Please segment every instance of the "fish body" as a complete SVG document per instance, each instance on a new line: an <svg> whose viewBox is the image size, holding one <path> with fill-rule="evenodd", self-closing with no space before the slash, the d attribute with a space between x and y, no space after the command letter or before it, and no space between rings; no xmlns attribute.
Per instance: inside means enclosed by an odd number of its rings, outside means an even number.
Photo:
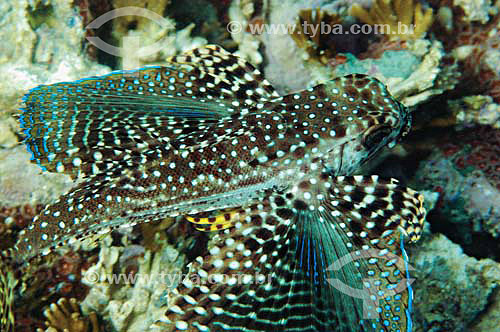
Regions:
<svg viewBox="0 0 500 332"><path fill-rule="evenodd" d="M362 164L384 146L399 139L410 127L409 111L392 97L381 82L364 75L353 75L337 78L312 88L280 97L257 70L243 60L217 47L207 46L170 59L171 66L147 68L65 83L41 86L30 91L24 98L25 107L20 119L33 160L46 170L69 174L78 180L77 185L43 210L21 234L18 242L9 255L18 261L25 261L87 235L167 217L230 209L240 210L229 228L220 233L209 254L191 263L196 272L254 271L274 277L271 283L221 286L182 285L173 304L155 326L165 330L293 330L298 329L347 331L352 328L390 331L405 330L408 292L372 304L373 309L381 308L386 317L391 312L392 322L373 313L369 324L362 320L364 305L334 288L327 280L336 279L353 287L362 285L363 277L381 272L384 288L395 282L385 274L396 273L403 279L402 266L384 268L385 264L352 262L331 272L330 265L361 250L375 250L381 255L402 255L399 235L403 233L413 240L418 238L425 213L420 195L398 185L394 180L384 181L374 177L352 176Z"/></svg>

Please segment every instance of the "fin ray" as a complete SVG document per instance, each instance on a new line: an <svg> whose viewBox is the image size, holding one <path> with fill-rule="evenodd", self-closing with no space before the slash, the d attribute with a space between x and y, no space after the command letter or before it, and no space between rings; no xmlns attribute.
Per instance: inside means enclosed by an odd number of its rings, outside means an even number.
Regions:
<svg viewBox="0 0 500 332"><path fill-rule="evenodd" d="M226 230L214 242L207 256L197 258L191 265L191 270L201 282L197 284L187 281L180 286L173 305L168 309L163 320L154 324L174 331L175 324L191 327L197 326L234 331L242 330L257 331L274 329L292 331L304 330L309 331L383 331L406 330L406 312L409 299L405 289L393 291L392 285L401 281L404 269L399 262L389 264L390 260L401 255L399 231L404 227L413 240L418 238L425 213L420 197L411 190L403 188L393 181L384 181L374 177L345 177L333 178L322 174L316 185L302 183L284 193L272 193L253 205L244 207L246 218L242 226ZM348 291L363 291L363 282L370 277L371 286L383 292L375 301L367 302L357 294L344 294ZM204 283L207 273L236 277L248 274L247 283ZM396 198L404 196L403 205L393 205L391 214L379 211L379 203ZM382 216L378 230L369 232L372 212ZM365 204L365 210L347 209L338 199L344 199L354 204ZM375 199L355 194L358 190L371 192L371 187L375 188ZM259 285L256 273L269 278ZM209 291L199 291L200 285L209 286ZM350 211L360 211L360 219ZM382 315L373 318L378 309ZM364 314L371 314L371 319L365 319ZM199 314L201 302L204 315ZM352 199L346 197L351 192Z"/></svg>

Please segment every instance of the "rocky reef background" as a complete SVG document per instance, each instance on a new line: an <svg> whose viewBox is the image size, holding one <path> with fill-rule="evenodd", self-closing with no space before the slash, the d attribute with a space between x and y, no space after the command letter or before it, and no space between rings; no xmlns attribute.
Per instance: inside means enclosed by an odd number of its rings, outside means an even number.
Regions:
<svg viewBox="0 0 500 332"><path fill-rule="evenodd" d="M23 135L16 120L24 93L35 86L103 74L113 70L165 63L166 58L200 45L217 44L247 59L264 72L267 78L282 94L306 88L333 77L355 72L373 75L387 84L391 93L413 109L413 132L394 148L386 150L361 172L396 178L425 194L429 212L423 239L410 247L410 263L415 269L413 316L414 331L500 331L500 90L500 2L493 0L365 0L357 2L346 0L188 0L184 1L104 0L21 0L0 2L0 181L0 245L2 249L11 246L18 233L45 204L53 200L74 185L68 176L44 173L29 161L30 156L21 143ZM166 220L156 224L141 226L60 251L46 259L23 276L25 287L16 291L17 331L62 331L70 326L72 331L143 331L160 316L177 281L159 285L150 280L112 284L91 276L107 273L145 274L163 271L182 272L186 264L209 239L185 225ZM270 32L265 29L268 24L304 24L341 24L346 30L354 24L416 24L413 33L389 35L365 34L309 34L298 25L296 29ZM129 6L144 8L160 15L163 25L138 15L117 17L96 29L87 29L88 24L107 12ZM113 55L103 51L88 40L94 37L121 48L121 54ZM155 52L148 52L143 46L156 44Z"/></svg>

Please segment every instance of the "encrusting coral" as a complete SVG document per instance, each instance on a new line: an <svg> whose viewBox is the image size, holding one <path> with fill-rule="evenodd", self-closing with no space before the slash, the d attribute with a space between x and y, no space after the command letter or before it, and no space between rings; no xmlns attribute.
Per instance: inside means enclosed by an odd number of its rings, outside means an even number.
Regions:
<svg viewBox="0 0 500 332"><path fill-rule="evenodd" d="M432 23L433 19L433 12L431 8L423 10L421 4L412 0L376 0L372 5L369 11L363 9L360 5L354 4L350 9L350 14L363 22L371 25L380 24L389 26L389 30L385 32L390 40L400 39L404 40L417 39L422 38Z"/></svg>

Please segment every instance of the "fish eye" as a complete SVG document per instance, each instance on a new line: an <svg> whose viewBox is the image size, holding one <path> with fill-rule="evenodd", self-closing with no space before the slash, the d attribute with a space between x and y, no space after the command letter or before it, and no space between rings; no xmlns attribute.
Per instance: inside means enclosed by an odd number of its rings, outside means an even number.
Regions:
<svg viewBox="0 0 500 332"><path fill-rule="evenodd" d="M392 129L390 126L386 125L381 125L372 128L368 130L367 131L364 136L362 142L363 146L367 149L372 149L380 145L381 142L392 133Z"/></svg>

